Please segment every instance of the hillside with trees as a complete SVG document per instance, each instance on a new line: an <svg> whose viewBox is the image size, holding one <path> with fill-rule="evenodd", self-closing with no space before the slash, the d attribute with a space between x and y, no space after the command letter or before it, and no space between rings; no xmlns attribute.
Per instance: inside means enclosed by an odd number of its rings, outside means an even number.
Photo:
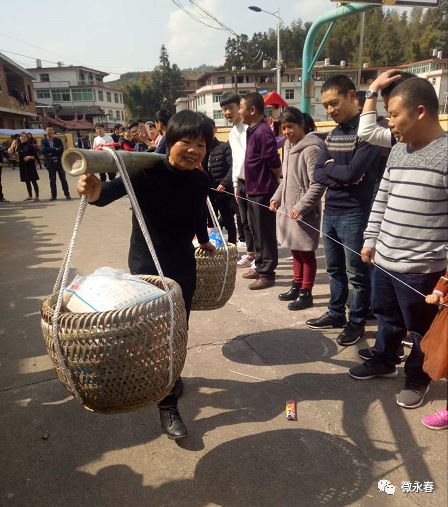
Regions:
<svg viewBox="0 0 448 507"><path fill-rule="evenodd" d="M382 9L381 5L365 12L366 18L363 61L371 65L390 66L425 59L431 56L432 49L436 48L448 56L448 0L441 0L439 7L430 9L414 8L401 14L393 9ZM275 65L276 60L277 36L276 30L272 29L265 33L254 33L251 39L246 33L227 40L225 51L225 61L223 68L239 67L244 66L251 69L261 69L263 60L268 60L269 65ZM361 13L336 21L330 37L322 52L321 58L329 58L333 64L345 59L348 64L357 62L358 56L361 21ZM283 64L287 66L301 66L304 42L311 23L303 23L300 19L287 26L282 26L280 33ZM323 37L325 30L319 36Z"/></svg>

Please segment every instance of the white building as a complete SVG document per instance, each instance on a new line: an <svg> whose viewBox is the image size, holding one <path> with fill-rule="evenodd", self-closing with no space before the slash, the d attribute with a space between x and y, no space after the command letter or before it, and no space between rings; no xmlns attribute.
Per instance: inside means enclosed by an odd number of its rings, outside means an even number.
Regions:
<svg viewBox="0 0 448 507"><path fill-rule="evenodd" d="M35 77L33 83L37 107L44 115L63 120L87 120L92 123L103 122L107 128L111 128L115 123L124 123L125 117L123 94L121 88L109 85L102 80L109 74L82 66L64 66L60 64L56 67L42 67L38 59L36 68L28 69Z"/></svg>
<svg viewBox="0 0 448 507"><path fill-rule="evenodd" d="M241 95L255 91L259 92L276 90L275 75L275 70L243 70L234 71L209 71L198 77L198 87L195 93L187 96L178 98L176 102L176 110L189 109L203 113L215 120L217 126L229 126L223 117L219 103L222 94L231 91L236 91ZM396 68L413 73L430 81L433 85L439 98L440 108L440 113L448 113L448 59L438 58L406 64ZM345 74L357 84L359 70L355 67L347 67L343 61L338 65L331 65L328 60L324 62L317 62L313 72L314 81L311 102L310 113L316 121L328 120L327 114L321 103L321 86L329 78L338 74ZM282 76L281 89L281 96L289 106L301 107L301 68L285 68ZM372 81L387 68L375 67L370 68L364 63L361 74L359 90L367 90ZM378 113L386 115L381 98L378 102Z"/></svg>

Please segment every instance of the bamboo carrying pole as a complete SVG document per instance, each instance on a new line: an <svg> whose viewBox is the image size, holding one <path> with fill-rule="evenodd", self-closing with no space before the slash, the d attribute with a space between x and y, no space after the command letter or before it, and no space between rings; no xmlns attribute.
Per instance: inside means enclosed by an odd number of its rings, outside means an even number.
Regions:
<svg viewBox="0 0 448 507"><path fill-rule="evenodd" d="M71 148L63 152L62 161L62 166L65 171L72 176L77 177L83 174L87 174L113 172L117 172L117 167L110 152L99 150L90 150ZM162 159L166 157L160 154L150 153L128 152L120 149L119 153L129 173L139 169L148 169L156 165Z"/></svg>

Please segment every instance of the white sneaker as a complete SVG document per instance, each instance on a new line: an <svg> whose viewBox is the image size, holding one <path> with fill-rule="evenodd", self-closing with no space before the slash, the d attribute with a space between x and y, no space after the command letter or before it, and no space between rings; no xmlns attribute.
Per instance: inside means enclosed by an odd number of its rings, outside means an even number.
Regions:
<svg viewBox="0 0 448 507"><path fill-rule="evenodd" d="M256 268L255 259L253 259L251 263L251 269L255 270Z"/></svg>
<svg viewBox="0 0 448 507"><path fill-rule="evenodd" d="M246 243L241 241L238 241L236 246L239 248L246 248Z"/></svg>
<svg viewBox="0 0 448 507"><path fill-rule="evenodd" d="M239 261L237 261L237 265L240 267L250 267L252 266L252 262L254 262L254 258L246 254L247 255L243 255Z"/></svg>

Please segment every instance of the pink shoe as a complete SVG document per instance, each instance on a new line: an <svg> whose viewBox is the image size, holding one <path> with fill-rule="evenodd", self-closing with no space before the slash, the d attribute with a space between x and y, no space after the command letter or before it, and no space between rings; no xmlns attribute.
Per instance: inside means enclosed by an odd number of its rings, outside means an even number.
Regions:
<svg viewBox="0 0 448 507"><path fill-rule="evenodd" d="M247 255L243 255L241 258L237 263L238 266L241 267L251 267L251 265L254 260L254 258L246 254Z"/></svg>
<svg viewBox="0 0 448 507"><path fill-rule="evenodd" d="M425 426L431 429L437 430L448 429L448 409L443 408L438 412L431 415L425 416L421 421Z"/></svg>

